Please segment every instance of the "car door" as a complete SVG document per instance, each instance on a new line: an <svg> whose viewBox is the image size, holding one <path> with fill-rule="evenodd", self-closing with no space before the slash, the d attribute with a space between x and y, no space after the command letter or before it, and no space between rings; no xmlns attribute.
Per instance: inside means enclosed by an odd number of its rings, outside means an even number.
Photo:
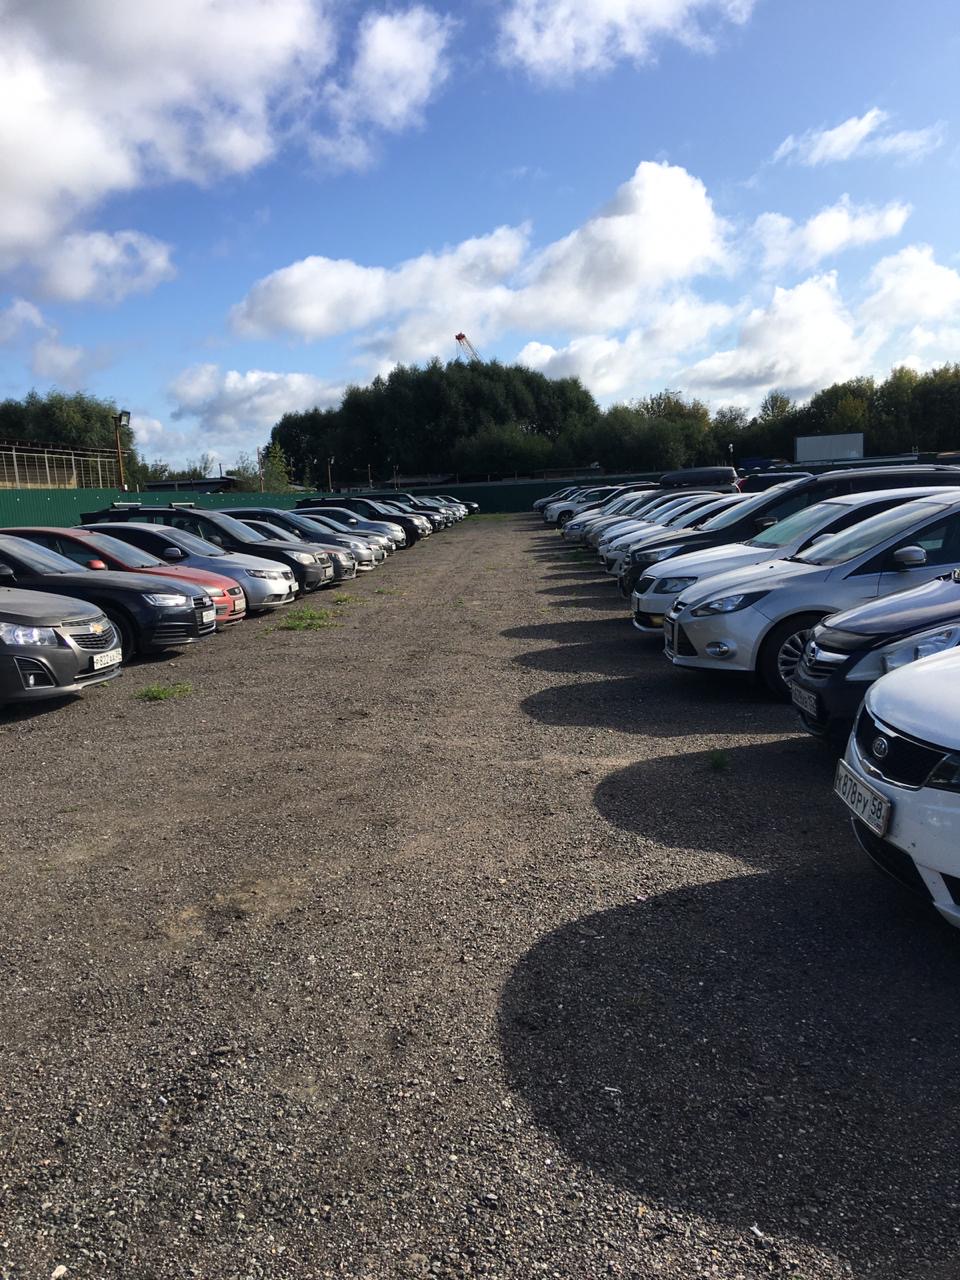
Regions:
<svg viewBox="0 0 960 1280"><path fill-rule="evenodd" d="M917 532L899 539L896 545L887 549L880 563L880 595L887 594L923 584L960 565L960 512L951 512ZM896 550L914 546L921 547L926 554L926 564L914 568L903 568L896 565L893 557Z"/></svg>

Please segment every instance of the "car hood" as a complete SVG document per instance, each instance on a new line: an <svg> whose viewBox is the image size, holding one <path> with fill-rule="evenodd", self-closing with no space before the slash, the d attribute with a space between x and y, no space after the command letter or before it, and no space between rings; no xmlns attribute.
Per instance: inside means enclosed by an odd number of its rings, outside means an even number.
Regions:
<svg viewBox="0 0 960 1280"><path fill-rule="evenodd" d="M265 539L255 544L250 544L250 550L242 554L257 555L260 550L268 550L283 551L289 553L300 549L301 546L306 549L307 545L278 539Z"/></svg>
<svg viewBox="0 0 960 1280"><path fill-rule="evenodd" d="M285 566L272 559L239 552L226 552L223 557L206 557L208 564L221 564L226 568L226 566L255 569L265 569L275 572L282 572ZM217 570L211 568L210 571L216 574ZM197 559L204 558L197 555Z"/></svg>
<svg viewBox="0 0 960 1280"><path fill-rule="evenodd" d="M65 621L87 621L101 616L101 610L91 603L50 593L16 588L0 588L0 622L35 625L58 625Z"/></svg>
<svg viewBox="0 0 960 1280"><path fill-rule="evenodd" d="M55 593L59 587L75 589L83 593L95 594L99 589L119 590L132 590L141 594L167 591L189 596L202 589L170 577L147 575L137 572L106 570L78 570L74 573L52 573L48 575L30 574L30 578L38 582L42 576L44 585L42 589Z"/></svg>
<svg viewBox="0 0 960 1280"><path fill-rule="evenodd" d="M918 631L942 622L953 621L960 615L960 581L955 581L952 574L945 577L877 599L830 616L822 625L827 629L873 637L884 637L904 632Z"/></svg>
<svg viewBox="0 0 960 1280"><path fill-rule="evenodd" d="M760 564L749 565L705 578L683 593L683 601L677 601L677 607L685 607L690 604L739 592L747 593L759 591L768 592L781 587L793 585L805 577L824 576L825 567L783 560L776 560ZM676 562L671 558L661 563L672 566Z"/></svg>
<svg viewBox="0 0 960 1280"><path fill-rule="evenodd" d="M655 573L657 577L695 576L699 578L721 574L731 570L761 563L769 557L770 552L740 544L725 544L717 547L707 548L671 557L661 562L650 565L644 572L644 576ZM658 573L659 565L664 567Z"/></svg>
<svg viewBox="0 0 960 1280"><path fill-rule="evenodd" d="M870 687L866 697L866 705L871 714L894 729L954 751L960 750L960 653L953 650L911 663L881 678Z"/></svg>

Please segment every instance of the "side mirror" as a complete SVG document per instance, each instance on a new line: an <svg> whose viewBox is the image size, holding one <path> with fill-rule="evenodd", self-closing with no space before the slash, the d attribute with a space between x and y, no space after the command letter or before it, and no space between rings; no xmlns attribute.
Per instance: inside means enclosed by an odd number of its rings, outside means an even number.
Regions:
<svg viewBox="0 0 960 1280"><path fill-rule="evenodd" d="M105 562L99 559L92 559L87 561L86 567L91 570L106 570L107 566Z"/></svg>
<svg viewBox="0 0 960 1280"><path fill-rule="evenodd" d="M169 561L179 561L183 559L185 554L179 547L173 546L164 547L162 554L163 558Z"/></svg>
<svg viewBox="0 0 960 1280"><path fill-rule="evenodd" d="M927 553L921 546L911 545L896 550L892 557L895 568L901 571L923 567L927 562Z"/></svg>
<svg viewBox="0 0 960 1280"><path fill-rule="evenodd" d="M15 577L13 569L7 565L3 564L0 564L0 584L12 581Z"/></svg>
<svg viewBox="0 0 960 1280"><path fill-rule="evenodd" d="M776 519L772 517L761 517L756 519L755 524L758 531L763 531L771 527L777 523Z"/></svg>

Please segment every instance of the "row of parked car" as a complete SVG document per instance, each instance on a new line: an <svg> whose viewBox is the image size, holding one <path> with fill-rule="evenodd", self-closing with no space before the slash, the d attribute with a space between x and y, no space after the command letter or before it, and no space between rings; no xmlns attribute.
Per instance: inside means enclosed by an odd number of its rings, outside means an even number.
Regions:
<svg viewBox="0 0 960 1280"><path fill-rule="evenodd" d="M854 831L862 848L885 870L929 900L946 919L960 927L960 467L899 466L764 477L746 493L731 468L705 469L651 483L562 490L533 505L571 544L595 549L601 569L630 601L633 625L642 636L656 637L673 666L758 678L776 695L791 700L803 730L840 752L834 790L850 811Z"/></svg>
<svg viewBox="0 0 960 1280"><path fill-rule="evenodd" d="M317 497L301 500L294 511L256 505L209 511L186 502L157 506L125 501L82 516L82 525L71 528L27 526L0 529L0 704L64 698L115 677L134 656L182 648L241 622L246 616L284 608L300 597L377 569L389 555L405 550L471 514L478 506L449 497L392 492L380 495Z"/></svg>

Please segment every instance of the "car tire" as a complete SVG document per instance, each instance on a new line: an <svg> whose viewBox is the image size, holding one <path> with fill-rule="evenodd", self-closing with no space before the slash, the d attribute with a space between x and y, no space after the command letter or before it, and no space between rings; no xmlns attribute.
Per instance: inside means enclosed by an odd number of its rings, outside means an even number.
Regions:
<svg viewBox="0 0 960 1280"><path fill-rule="evenodd" d="M132 659L137 654L137 645L134 630L127 618L119 612L105 609L105 614L113 626L120 640L122 655L122 662L125 663Z"/></svg>
<svg viewBox="0 0 960 1280"><path fill-rule="evenodd" d="M787 618L772 629L764 641L758 660L757 670L761 680L772 693L784 700L790 700L789 676L796 667L810 632L826 615L819 613L806 613Z"/></svg>
<svg viewBox="0 0 960 1280"><path fill-rule="evenodd" d="M569 511L561 511L558 515L556 521L556 526L561 529L562 529L565 524L569 522L572 518L573 513Z"/></svg>

